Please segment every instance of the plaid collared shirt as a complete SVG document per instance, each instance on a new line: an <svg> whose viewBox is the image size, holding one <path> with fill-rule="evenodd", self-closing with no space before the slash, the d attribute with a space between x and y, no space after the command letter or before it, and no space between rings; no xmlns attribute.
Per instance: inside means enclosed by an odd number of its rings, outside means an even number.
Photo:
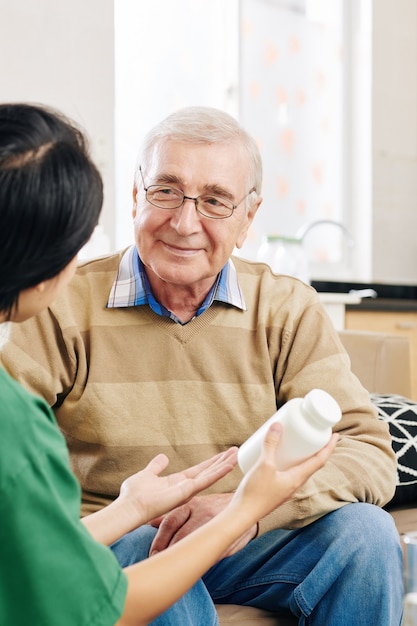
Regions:
<svg viewBox="0 0 417 626"><path fill-rule="evenodd" d="M112 286L106 308L118 308L147 305L156 313L162 316L169 317L178 323L182 323L177 317L157 301L152 292L144 266L138 254L135 246L131 246L122 257L116 278ZM230 258L218 275L214 284L195 316L202 314L216 300L230 305L245 311L247 310L243 295L240 288L236 271L233 262Z"/></svg>

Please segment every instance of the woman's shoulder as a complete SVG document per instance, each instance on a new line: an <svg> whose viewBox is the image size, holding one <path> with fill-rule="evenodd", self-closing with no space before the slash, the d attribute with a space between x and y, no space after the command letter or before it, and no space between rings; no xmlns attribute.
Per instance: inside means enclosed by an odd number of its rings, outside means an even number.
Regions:
<svg viewBox="0 0 417 626"><path fill-rule="evenodd" d="M0 367L0 439L2 443L2 461L9 457L12 465L16 465L16 461L20 449L23 454L27 454L28 450L32 448L37 449L37 454L42 454L38 446L41 440L53 440L54 445L63 438L57 426L52 412L44 400L28 391L7 372L4 368Z"/></svg>

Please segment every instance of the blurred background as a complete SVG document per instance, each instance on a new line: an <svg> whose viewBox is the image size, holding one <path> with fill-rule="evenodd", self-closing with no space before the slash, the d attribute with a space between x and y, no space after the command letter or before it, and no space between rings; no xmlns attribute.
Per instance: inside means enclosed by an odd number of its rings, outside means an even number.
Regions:
<svg viewBox="0 0 417 626"><path fill-rule="evenodd" d="M182 106L200 104L222 108L238 118L259 144L264 164L263 203L241 255L256 259L268 234L301 240L311 277L319 279L417 284L417 3L413 0L36 0L0 0L0 101L37 101L58 107L79 122L90 135L93 153L105 181L105 203L100 226L90 247L89 254L119 249L132 243L131 190L137 154L144 134L165 115Z"/></svg>

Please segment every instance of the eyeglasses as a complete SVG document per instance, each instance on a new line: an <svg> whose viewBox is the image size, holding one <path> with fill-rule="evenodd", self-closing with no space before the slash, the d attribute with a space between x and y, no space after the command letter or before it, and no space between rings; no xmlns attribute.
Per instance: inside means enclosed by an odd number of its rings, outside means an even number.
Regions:
<svg viewBox="0 0 417 626"><path fill-rule="evenodd" d="M141 167L139 168L147 201L154 206L163 209L169 210L178 208L182 206L185 200L190 200L194 202L197 211L204 216L213 219L222 219L230 217L238 206L248 196L256 190L254 186L237 204L232 204L231 200L220 195L204 194L194 197L187 196L180 190L169 185L152 185L146 188Z"/></svg>

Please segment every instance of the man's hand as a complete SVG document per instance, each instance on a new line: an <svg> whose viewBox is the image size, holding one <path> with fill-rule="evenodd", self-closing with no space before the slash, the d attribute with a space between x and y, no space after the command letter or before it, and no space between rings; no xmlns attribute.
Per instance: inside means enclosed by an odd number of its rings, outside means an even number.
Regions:
<svg viewBox="0 0 417 626"><path fill-rule="evenodd" d="M225 508L232 498L234 494L209 494L211 495L198 496L194 497L186 504L175 509L166 515L153 520L151 524L159 529L151 546L150 555L163 550L169 546L177 542L197 528L201 526L214 517ZM228 556L242 549L257 533L257 525L255 524L236 541L227 551L223 556Z"/></svg>

